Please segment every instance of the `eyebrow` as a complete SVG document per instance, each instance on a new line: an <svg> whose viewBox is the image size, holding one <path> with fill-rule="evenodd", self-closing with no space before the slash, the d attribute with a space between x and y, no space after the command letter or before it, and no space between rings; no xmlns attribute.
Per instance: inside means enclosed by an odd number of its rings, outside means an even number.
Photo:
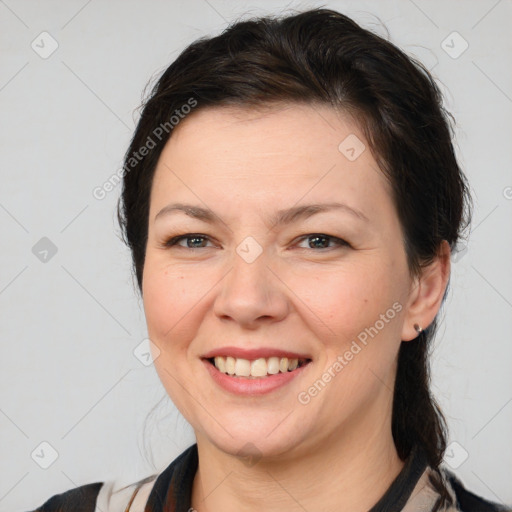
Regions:
<svg viewBox="0 0 512 512"><path fill-rule="evenodd" d="M287 225L302 219L306 219L318 213L336 209L343 211L364 222L370 222L368 218L364 213L345 204L336 202L329 203L312 204L294 207L288 209L278 210L274 216L270 220L271 226L276 226ZM172 203L161 209L156 215L154 220L179 212L184 212L187 216L212 224L223 222L211 210L194 205L179 203Z"/></svg>

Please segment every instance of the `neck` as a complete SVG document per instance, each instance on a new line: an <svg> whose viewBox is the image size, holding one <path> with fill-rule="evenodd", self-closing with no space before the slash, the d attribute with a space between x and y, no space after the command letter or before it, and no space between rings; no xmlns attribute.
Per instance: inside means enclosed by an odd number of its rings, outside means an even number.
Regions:
<svg viewBox="0 0 512 512"><path fill-rule="evenodd" d="M367 512L383 495L404 466L398 455L392 438L390 416L383 423L382 416L369 414L366 410L363 420L353 421L354 428L343 424L343 432L333 432L330 437L323 439L298 457L288 454L269 460L264 457L251 467L244 464L237 458L218 449L202 436L197 436L199 463L192 490L192 507L199 512L211 512L221 510L228 512L249 512L263 509L269 512L286 510L291 511L317 510L330 511L349 510L353 512Z"/></svg>

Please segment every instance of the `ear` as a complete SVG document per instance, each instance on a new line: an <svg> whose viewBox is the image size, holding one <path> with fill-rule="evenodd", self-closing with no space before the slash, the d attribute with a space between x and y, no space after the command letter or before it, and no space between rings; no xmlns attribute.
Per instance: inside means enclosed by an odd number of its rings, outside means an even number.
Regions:
<svg viewBox="0 0 512 512"><path fill-rule="evenodd" d="M447 241L443 240L439 248L438 253L434 261L422 270L421 275L414 279L411 285L401 337L402 341L409 341L418 337L418 333L414 327L415 323L424 330L431 324L439 310L449 279L451 267L450 257L451 253L450 247Z"/></svg>

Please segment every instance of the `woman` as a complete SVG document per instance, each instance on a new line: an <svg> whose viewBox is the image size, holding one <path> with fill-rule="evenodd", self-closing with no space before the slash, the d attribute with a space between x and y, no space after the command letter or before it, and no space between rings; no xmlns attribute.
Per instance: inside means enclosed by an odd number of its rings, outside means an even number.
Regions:
<svg viewBox="0 0 512 512"><path fill-rule="evenodd" d="M235 23L221 35L193 43L166 69L146 102L126 157L119 219L132 254L135 274L143 300L155 367L168 394L195 431L196 441L160 474L118 490L109 482L92 483L51 498L37 510L210 511L252 510L449 511L496 511L508 509L475 496L441 464L446 446L446 429L443 417L429 390L428 353L450 277L450 255L470 220L470 200L466 179L457 163L439 90L426 70L394 46L335 11L316 9L283 18L263 18Z"/></svg>

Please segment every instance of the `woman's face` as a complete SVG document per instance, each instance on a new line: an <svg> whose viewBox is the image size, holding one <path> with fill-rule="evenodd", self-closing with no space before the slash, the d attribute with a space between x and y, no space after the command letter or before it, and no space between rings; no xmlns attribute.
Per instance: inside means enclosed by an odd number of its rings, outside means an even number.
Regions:
<svg viewBox="0 0 512 512"><path fill-rule="evenodd" d="M160 352L154 350L156 370L171 399L193 427L197 436L227 453L271 455L307 452L344 435L353 440L375 434L390 418L396 358L401 340L415 338L406 313L413 283L409 275L400 226L387 183L357 125L327 107L292 105L263 114L241 109L211 108L196 111L176 127L159 160L151 191L147 247L143 279L143 298L149 336ZM294 210L309 205L328 205L332 203L344 205L334 208ZM178 203L190 207L189 214L169 206ZM174 236L190 234L172 245L165 243ZM222 355L218 370L208 359ZM306 359L296 370L293 359ZM212 217L208 220L199 214L204 210Z"/></svg>

